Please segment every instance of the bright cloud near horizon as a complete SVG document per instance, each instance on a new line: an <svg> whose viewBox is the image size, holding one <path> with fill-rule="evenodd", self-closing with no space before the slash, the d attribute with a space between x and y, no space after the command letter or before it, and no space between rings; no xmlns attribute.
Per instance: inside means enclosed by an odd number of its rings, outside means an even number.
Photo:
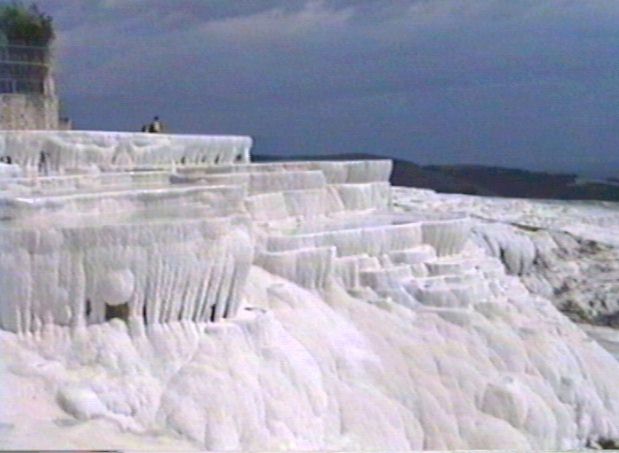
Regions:
<svg viewBox="0 0 619 453"><path fill-rule="evenodd" d="M256 138L256 153L268 154L369 153L408 159L420 163L473 163L555 171L619 174L619 0L325 0L321 1L287 0L38 0L39 7L53 16L57 31L58 82L64 108L79 129L137 130L157 113L174 133L250 134Z"/></svg>

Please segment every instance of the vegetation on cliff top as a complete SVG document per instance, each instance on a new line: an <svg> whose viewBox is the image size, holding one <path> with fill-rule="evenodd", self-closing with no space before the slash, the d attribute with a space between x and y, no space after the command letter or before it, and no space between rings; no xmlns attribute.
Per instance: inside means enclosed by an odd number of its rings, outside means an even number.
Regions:
<svg viewBox="0 0 619 453"><path fill-rule="evenodd" d="M0 35L4 35L7 44L19 45L46 46L54 39L54 31L51 17L40 10L36 4L32 4L28 7L19 1L14 1L8 4L4 3L0 3Z"/></svg>

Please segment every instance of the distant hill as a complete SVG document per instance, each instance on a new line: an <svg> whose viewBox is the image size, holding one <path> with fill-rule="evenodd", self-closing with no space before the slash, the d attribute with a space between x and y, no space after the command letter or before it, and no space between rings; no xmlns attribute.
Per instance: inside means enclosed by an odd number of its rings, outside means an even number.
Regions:
<svg viewBox="0 0 619 453"><path fill-rule="evenodd" d="M619 187L611 183L607 184L600 182L580 182L577 174L555 174L497 167L491 167L471 165L454 165L450 166L429 166L423 167L464 181L475 182L476 185L491 190L496 196L511 197L574 200L594 200L619 201Z"/></svg>
<svg viewBox="0 0 619 453"><path fill-rule="evenodd" d="M599 182L579 182L577 174L555 174L497 167L474 165L436 165L422 166L406 160L394 159L394 167L391 179L393 185L400 186L426 188L445 193L460 193L476 195L525 198L579 200L619 201L619 188L616 184ZM384 159L386 157L357 153L320 156L272 156L264 155L252 156L252 160L260 162L290 160L333 160Z"/></svg>

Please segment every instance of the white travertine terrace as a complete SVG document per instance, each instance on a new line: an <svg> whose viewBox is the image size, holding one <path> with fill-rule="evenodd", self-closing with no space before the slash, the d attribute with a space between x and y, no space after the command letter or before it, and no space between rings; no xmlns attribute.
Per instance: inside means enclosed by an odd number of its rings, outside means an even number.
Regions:
<svg viewBox="0 0 619 453"><path fill-rule="evenodd" d="M222 165L197 168L188 167L185 171L190 172L219 173L240 172L263 173L279 173L293 171L318 171L322 172L327 182L334 184L375 182L384 182L389 180L393 164L388 160L373 160L371 161L302 161L288 162Z"/></svg>
<svg viewBox="0 0 619 453"><path fill-rule="evenodd" d="M123 171L125 172L115 172L82 174L72 175L42 177L34 176L28 177L0 178L0 190L6 190L12 188L24 193L32 191L51 190L58 192L64 190L74 191L79 189L84 190L92 189L102 187L136 187L154 185L162 185L168 182L170 178L170 171L161 171L139 172Z"/></svg>
<svg viewBox="0 0 619 453"><path fill-rule="evenodd" d="M165 431L209 450L381 450L529 448L581 448L591 441L619 437L619 364L544 299L533 297L494 255L501 256L513 273L529 269L536 251L506 243L506 235L475 233L491 254L469 240L474 219L450 209L393 211L389 161L250 163L251 138L90 132L0 132L0 155L9 155L17 165L0 165L0 351L20 350L10 366L19 371L15 376L0 368L8 387L26 375L54 392L54 404L83 423L109 419L125 432L140 434ZM0 429L7 409L28 403L0 390ZM14 418L27 426L28 418L18 413ZM46 151L45 165L41 166L40 151ZM108 447L86 441L84 447Z"/></svg>
<svg viewBox="0 0 619 453"><path fill-rule="evenodd" d="M478 267L479 258L460 258L469 237L470 221L465 215L391 214L390 160L249 163L249 138L237 137L162 136L155 134L68 132L0 133L4 153L26 168L33 167L40 150L45 149L52 176L0 178L0 215L2 226L3 283L10 289L0 294L0 326L11 331L35 330L48 321L62 326L105 322L106 304L128 304L126 317L148 323L184 320L205 321L234 316L240 307L244 283L252 263L305 288L322 291L334 280L353 293L360 291L370 298L386 298L406 306L466 307L491 298L493 285L477 277L491 275ZM76 174L63 174L69 169L90 169ZM41 291L48 295L43 303Z"/></svg>
<svg viewBox="0 0 619 453"><path fill-rule="evenodd" d="M152 134L139 133L81 131L3 131L0 135L0 157L9 156L12 161L26 170L38 169L42 166L46 171L56 173L91 165L104 169L123 168L132 168L143 166L168 165L172 162L187 164L242 163L249 163L249 152L253 141L248 137ZM45 153L44 162L41 161L41 153Z"/></svg>
<svg viewBox="0 0 619 453"><path fill-rule="evenodd" d="M14 331L36 331L47 323L74 326L105 322L109 306L126 305L124 317L149 324L184 320L215 321L236 315L241 302L244 284L253 261L272 272L310 288L323 288L334 275L335 257L361 253L376 255L389 251L422 244L421 223L390 225L374 224L370 213L387 211L390 205L390 161L346 162L303 162L264 164L249 164L249 137L215 137L95 132L33 132L0 132L0 155L9 156L14 164L0 175L0 250L1 262L0 327ZM290 234L289 229L303 220L313 219L329 231L306 234ZM353 228L339 228L351 212L359 213Z"/></svg>

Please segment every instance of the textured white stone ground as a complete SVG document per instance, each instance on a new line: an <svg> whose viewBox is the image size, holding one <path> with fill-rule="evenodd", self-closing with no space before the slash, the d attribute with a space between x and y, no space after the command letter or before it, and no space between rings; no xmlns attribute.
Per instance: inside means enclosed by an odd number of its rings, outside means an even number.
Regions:
<svg viewBox="0 0 619 453"><path fill-rule="evenodd" d="M88 448L252 450L338 450L553 449L583 448L589 440L619 438L619 362L586 333L560 313L551 302L531 293L517 275L500 277L501 297L487 304L470 309L442 310L404 307L390 302L354 299L334 282L321 295L301 288L254 266L251 271L241 318L209 326L175 323L144 328L116 321L77 330L48 326L37 334L21 335L0 331L0 448ZM444 196L398 188L395 200L402 209L457 210L474 205L490 220L522 222L513 205L461 196ZM562 222L563 214L578 218L578 208L554 210L518 201L518 205L547 223ZM529 253L515 254L511 262L515 269L526 270ZM606 224L597 221L596 228L614 228L614 216ZM589 223L590 211L584 210L580 224Z"/></svg>
<svg viewBox="0 0 619 453"><path fill-rule="evenodd" d="M479 197L455 194L439 194L428 190L401 188L394 188L394 197L396 209L405 211L421 209L433 212L463 212L478 220L474 228L474 240L492 255L501 258L511 274L518 275L530 291L553 301L558 307L580 313L581 320L601 324L608 318L619 312L619 217L619 203L574 201L570 202Z"/></svg>

